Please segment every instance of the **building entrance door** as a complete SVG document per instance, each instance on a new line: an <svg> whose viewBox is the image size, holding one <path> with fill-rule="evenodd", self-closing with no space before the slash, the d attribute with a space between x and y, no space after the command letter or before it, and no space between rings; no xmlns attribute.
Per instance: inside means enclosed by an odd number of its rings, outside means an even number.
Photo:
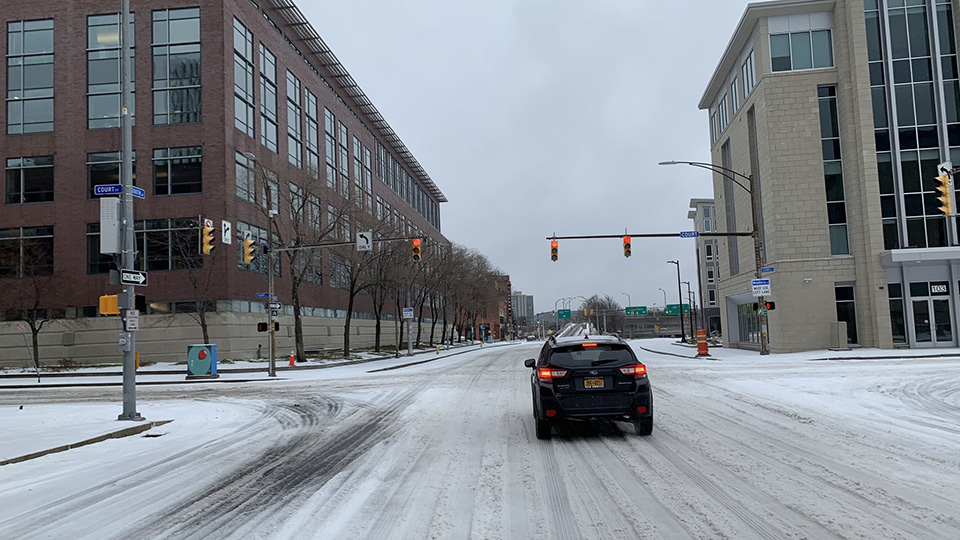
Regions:
<svg viewBox="0 0 960 540"><path fill-rule="evenodd" d="M916 343L918 347L930 346L935 347L953 346L954 343L951 312L948 299L926 298L926 299L913 299L914 324Z"/></svg>

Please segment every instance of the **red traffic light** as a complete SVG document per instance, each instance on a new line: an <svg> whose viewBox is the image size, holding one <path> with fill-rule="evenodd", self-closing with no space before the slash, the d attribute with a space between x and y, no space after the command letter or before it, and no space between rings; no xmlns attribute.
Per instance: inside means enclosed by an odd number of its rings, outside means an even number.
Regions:
<svg viewBox="0 0 960 540"><path fill-rule="evenodd" d="M630 244L631 242L631 237L629 236L624 236L623 239L623 243L626 244Z"/></svg>
<svg viewBox="0 0 960 540"><path fill-rule="evenodd" d="M558 247L558 241L554 240L552 241L551 242L551 248L553 249L557 249Z"/></svg>

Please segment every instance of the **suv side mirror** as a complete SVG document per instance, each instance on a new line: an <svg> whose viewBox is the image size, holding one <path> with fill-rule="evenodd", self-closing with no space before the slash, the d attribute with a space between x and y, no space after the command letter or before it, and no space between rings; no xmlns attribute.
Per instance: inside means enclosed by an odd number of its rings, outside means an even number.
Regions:
<svg viewBox="0 0 960 540"><path fill-rule="evenodd" d="M525 367L529 368L533 368L535 364L535 359L526 359L524 363Z"/></svg>

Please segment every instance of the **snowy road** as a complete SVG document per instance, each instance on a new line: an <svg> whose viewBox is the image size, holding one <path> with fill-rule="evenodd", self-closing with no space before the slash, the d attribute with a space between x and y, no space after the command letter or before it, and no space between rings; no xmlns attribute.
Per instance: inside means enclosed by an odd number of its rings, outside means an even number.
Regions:
<svg viewBox="0 0 960 540"><path fill-rule="evenodd" d="M162 538L417 539L422 538L549 539L957 539L960 532L960 359L929 359L814 361L746 353L711 362L638 352L648 366L656 398L656 425L651 437L637 437L627 423L580 423L563 426L550 441L538 441L534 433L528 371L522 361L537 354L538 343L488 348L408 368L370 373L370 365L324 370L302 380L244 385L145 387L138 392L141 412L171 402L196 404L197 414L165 426L162 438L136 437L111 441L0 468L0 538ZM111 401L115 395L98 388L0 393L0 406L25 403ZM218 421L206 420L216 410Z"/></svg>

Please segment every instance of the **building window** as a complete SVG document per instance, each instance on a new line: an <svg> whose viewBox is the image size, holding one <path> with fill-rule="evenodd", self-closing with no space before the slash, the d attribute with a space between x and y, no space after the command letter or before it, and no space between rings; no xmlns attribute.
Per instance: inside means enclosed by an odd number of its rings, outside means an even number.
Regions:
<svg viewBox="0 0 960 540"><path fill-rule="evenodd" d="M904 309L902 286L900 283L889 283L887 284L891 318L891 326L893 343L907 343L906 334L906 321Z"/></svg>
<svg viewBox="0 0 960 540"><path fill-rule="evenodd" d="M743 85L743 96L745 100L752 91L756 84L755 73L755 59L754 52L752 49L741 65L741 77Z"/></svg>
<svg viewBox="0 0 960 540"><path fill-rule="evenodd" d="M348 129L344 123L337 121L338 162L339 178L338 189L341 195L346 199L350 197L349 182L350 177L349 170L350 159L349 156L349 140Z"/></svg>
<svg viewBox="0 0 960 540"><path fill-rule="evenodd" d="M167 195L193 193L200 193L202 189L201 146L155 149L153 158L154 170L154 195Z"/></svg>
<svg viewBox="0 0 960 540"><path fill-rule="evenodd" d="M348 263L343 257L333 252L330 257L330 285L332 288L345 289L349 289L350 285L350 273Z"/></svg>
<svg viewBox="0 0 960 540"><path fill-rule="evenodd" d="M287 108L288 148L288 158L291 164L301 169L303 165L302 152L302 126L301 81L288 70L286 78L287 84L286 90Z"/></svg>
<svg viewBox="0 0 960 540"><path fill-rule="evenodd" d="M708 305L712 307L717 305L716 304L716 290L712 289L708 289Z"/></svg>
<svg viewBox="0 0 960 540"><path fill-rule="evenodd" d="M711 244L705 244L705 256L707 261L714 261L713 245Z"/></svg>
<svg viewBox="0 0 960 540"><path fill-rule="evenodd" d="M739 333L739 341L749 343L760 343L760 331L759 318L751 303L737 305L737 310ZM768 318L768 328L770 323Z"/></svg>
<svg viewBox="0 0 960 540"><path fill-rule="evenodd" d="M97 198L98 196L95 192L95 186L102 185L115 185L123 183L121 178L122 170L121 152L103 152L101 153L87 153L87 160L88 188L88 198ZM136 186L136 153L133 151L133 176L132 183Z"/></svg>
<svg viewBox="0 0 960 540"><path fill-rule="evenodd" d="M52 225L51 226L29 227L0 229L0 278L21 278L39 276L52 275L54 266L54 242Z"/></svg>
<svg viewBox="0 0 960 540"><path fill-rule="evenodd" d="M335 117L331 111L325 108L325 145L326 175L327 185L329 189L336 190L337 181L336 156L336 141L335 128L336 122Z"/></svg>
<svg viewBox="0 0 960 540"><path fill-rule="evenodd" d="M259 46L260 56L260 88L261 110L261 143L273 152L278 152L277 92L276 79L276 58L261 42Z"/></svg>
<svg viewBox="0 0 960 540"><path fill-rule="evenodd" d="M254 109L255 105L254 88L253 40L252 33L238 20L234 18L234 62L235 110L235 127L251 138L255 136L255 114Z"/></svg>
<svg viewBox="0 0 960 540"><path fill-rule="evenodd" d="M848 344L858 344L854 295L854 287L849 285L835 286L836 308L838 321L847 323Z"/></svg>
<svg viewBox="0 0 960 540"><path fill-rule="evenodd" d="M135 222L135 233L138 249L136 267L141 270L154 271L191 269L203 267L202 256L199 252L197 232L197 218L179 218L177 219L162 219L139 221Z"/></svg>
<svg viewBox="0 0 960 540"><path fill-rule="evenodd" d="M732 99L733 114L735 115L738 111L740 107L740 95L738 91L738 81L737 77L734 77L730 85L730 89L729 94Z"/></svg>
<svg viewBox="0 0 960 540"><path fill-rule="evenodd" d="M704 219L704 232L712 232L712 220L710 219Z"/></svg>
<svg viewBox="0 0 960 540"><path fill-rule="evenodd" d="M302 222L305 211L305 199L303 189L295 184L291 183L289 184L290 192L290 217L292 222L297 223Z"/></svg>
<svg viewBox="0 0 960 540"><path fill-rule="evenodd" d="M845 203L845 194L842 167L840 138L838 120L836 86L822 86L817 88L819 104L820 126L825 184L828 223L831 251L831 255L845 255L850 254Z"/></svg>
<svg viewBox="0 0 960 540"><path fill-rule="evenodd" d="M200 50L200 8L186 8L153 11L153 80L154 124L159 125L194 123L201 121L201 73Z"/></svg>
<svg viewBox="0 0 960 540"><path fill-rule="evenodd" d="M322 217L321 210L321 205L319 197L315 195L309 195L307 199L307 211L310 227L316 230L322 230L322 225L321 221Z"/></svg>
<svg viewBox="0 0 960 540"><path fill-rule="evenodd" d="M267 275L269 264L268 257L264 256L256 256L249 266L243 262L243 242L237 242L237 267L241 269L264 275ZM241 238L254 240L255 245L260 246L268 243L268 231L238 220L237 227L237 234ZM279 277L281 257L274 257L274 275ZM277 238L275 234L274 241L276 242Z"/></svg>
<svg viewBox="0 0 960 540"><path fill-rule="evenodd" d="M355 202L359 208L363 208L365 199L364 194L362 175L363 168L362 165L362 144L358 138L354 135L353 140L353 168L354 192Z"/></svg>
<svg viewBox="0 0 960 540"><path fill-rule="evenodd" d="M707 279L707 284L711 284L715 283L714 266L708 266L706 267Z"/></svg>
<svg viewBox="0 0 960 540"><path fill-rule="evenodd" d="M727 97L725 94L724 96L720 98L718 105L719 132L723 132L729 124L729 115Z"/></svg>
<svg viewBox="0 0 960 540"><path fill-rule="evenodd" d="M88 223L86 228L87 262L87 273L92 275L95 274L107 274L112 269L119 269L112 254L102 254L100 251L100 223Z"/></svg>
<svg viewBox="0 0 960 540"><path fill-rule="evenodd" d="M44 20L7 22L8 50L7 55L7 134L24 134L54 131L54 73L53 18Z"/></svg>
<svg viewBox="0 0 960 540"><path fill-rule="evenodd" d="M242 199L251 203L256 203L256 185L254 165L254 160L247 157L242 153L238 151L235 154L235 170L237 190L237 196Z"/></svg>
<svg viewBox="0 0 960 540"><path fill-rule="evenodd" d="M305 136L306 147L307 169L310 175L314 178L320 178L319 159L319 132L318 101L316 96L308 89L306 91L306 138Z"/></svg>
<svg viewBox="0 0 960 540"><path fill-rule="evenodd" d="M264 187L261 191L260 203L262 208L267 211L271 210L275 210L279 212L279 186L278 175L274 172L263 168L264 182ZM269 207L268 204L268 195L269 197Z"/></svg>
<svg viewBox="0 0 960 540"><path fill-rule="evenodd" d="M711 113L711 120L710 124L711 132L711 140L714 145L719 139L720 131L718 119L718 114L716 110Z"/></svg>
<svg viewBox="0 0 960 540"><path fill-rule="evenodd" d="M370 149L364 146L363 149L363 180L366 203L366 209L368 213L373 213L373 193L372 186L371 153Z"/></svg>
<svg viewBox="0 0 960 540"><path fill-rule="evenodd" d="M42 202L52 202L54 198L54 156L12 158L6 159L6 183L5 200L6 204L24 204Z"/></svg>
<svg viewBox="0 0 960 540"><path fill-rule="evenodd" d="M116 128L120 127L121 97L122 93L121 80L121 67L120 14L89 16L87 20L88 41L87 46L87 81L88 129ZM131 12L129 24L131 37L134 31L134 16ZM134 122L135 114L135 99L131 105L130 118ZM131 62L131 81L135 80L135 62ZM131 59L135 52L131 49Z"/></svg>
<svg viewBox="0 0 960 540"><path fill-rule="evenodd" d="M833 67L833 60L831 30L821 30L797 32L785 34L775 34L770 36L771 63L773 72L826 68Z"/></svg>

